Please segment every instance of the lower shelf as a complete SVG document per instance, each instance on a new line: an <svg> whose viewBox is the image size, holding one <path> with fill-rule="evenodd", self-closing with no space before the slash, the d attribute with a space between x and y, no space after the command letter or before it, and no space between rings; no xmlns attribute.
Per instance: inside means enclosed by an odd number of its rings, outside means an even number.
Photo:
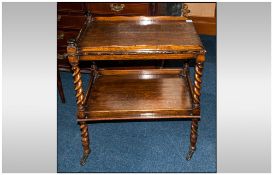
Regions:
<svg viewBox="0 0 273 175"><path fill-rule="evenodd" d="M192 99L189 86L186 78L180 75L182 69L146 69L144 70L103 70L99 71L99 75L94 82L88 97L86 101L86 114L87 118L83 119L77 119L80 121L91 121L114 120L133 120L156 119L181 118L199 118L199 116L192 116Z"/></svg>

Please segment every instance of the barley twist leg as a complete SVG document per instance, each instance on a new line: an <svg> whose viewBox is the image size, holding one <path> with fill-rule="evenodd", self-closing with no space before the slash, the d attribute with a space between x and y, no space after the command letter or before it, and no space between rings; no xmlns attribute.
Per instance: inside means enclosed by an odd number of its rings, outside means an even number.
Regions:
<svg viewBox="0 0 273 175"><path fill-rule="evenodd" d="M201 80L203 68L203 64L201 63L197 63L195 67L195 73L194 78L195 76L194 87L194 91L193 98L195 99L193 99L195 106L196 107L200 107L200 98L201 92L200 94L202 80Z"/></svg>
<svg viewBox="0 0 273 175"><path fill-rule="evenodd" d="M195 114L200 114L200 97L201 93L200 92L201 88L201 84L202 80L201 80L203 68L203 63L201 62L197 62L195 68L195 73L194 78L195 76L193 95L194 110L193 110ZM196 149L196 146L198 134L198 119L194 118L196 119L192 119L191 128L190 141L190 145L189 150L186 157L186 160L190 160L192 157Z"/></svg>
<svg viewBox="0 0 273 175"><path fill-rule="evenodd" d="M72 38L73 39L69 39L67 43L68 43L67 49L68 59L72 67L74 83L76 93L76 97L77 107L78 108L77 112L77 116L80 120L81 119L85 118L84 101L84 95L82 85L81 75L79 65L79 57L77 54L78 48L77 50L77 45L76 40ZM89 147L89 141L88 126L86 122L80 122L81 138L83 149L83 155L80 162L81 165L84 165L91 151Z"/></svg>
<svg viewBox="0 0 273 175"><path fill-rule="evenodd" d="M80 165L83 165L81 166L85 165L87 159L91 151L91 149L89 147L89 143L88 128L88 124L87 126L86 122L80 122L81 135L81 139L83 148L83 155L80 161Z"/></svg>
<svg viewBox="0 0 273 175"><path fill-rule="evenodd" d="M74 82L75 88L77 101L77 105L79 106L83 105L84 94L83 93L82 82L81 77L80 70L78 66L74 66L72 67L73 73Z"/></svg>
<svg viewBox="0 0 273 175"><path fill-rule="evenodd" d="M75 88L77 101L78 109L78 118L83 118L85 117L84 113L84 109L83 105L84 97L81 77L80 70L78 66L79 65L75 65L73 66L72 66L74 81ZM81 139L83 148L83 155L80 161L81 166L85 165L87 159L91 151L89 147L89 141L88 126L86 122L80 122L81 135Z"/></svg>
<svg viewBox="0 0 273 175"><path fill-rule="evenodd" d="M196 149L196 145L198 133L198 119L192 119L191 128L190 141L190 145L189 150L186 157L186 160L190 160L192 156Z"/></svg>

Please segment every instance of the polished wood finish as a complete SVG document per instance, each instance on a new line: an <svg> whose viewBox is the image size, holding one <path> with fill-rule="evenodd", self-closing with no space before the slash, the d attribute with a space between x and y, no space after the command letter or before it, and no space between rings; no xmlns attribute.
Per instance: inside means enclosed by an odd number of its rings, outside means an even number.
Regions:
<svg viewBox="0 0 273 175"><path fill-rule="evenodd" d="M113 17L93 17L94 21L126 21L124 22L132 21L141 25L145 25L154 24L161 22L178 21L183 21L187 20L187 18L182 16L152 16L154 17L146 16L129 16L131 17L125 16L115 16ZM142 21L149 21L152 23L146 23Z"/></svg>
<svg viewBox="0 0 273 175"><path fill-rule="evenodd" d="M193 119L191 124L191 128L190 141L190 149L194 150L196 149L196 145L198 133L197 134L198 126L198 119Z"/></svg>
<svg viewBox="0 0 273 175"><path fill-rule="evenodd" d="M87 27L86 32L82 35L84 36L79 44L81 52L124 52L147 53L147 51L156 52L162 51L166 52L179 51L188 51L202 50L203 47L201 42L195 31L193 24L190 22L186 22L186 18L182 17L169 17L164 16L160 17L102 17L94 18L91 26L91 22Z"/></svg>
<svg viewBox="0 0 273 175"><path fill-rule="evenodd" d="M153 3L118 3L114 2L116 3L87 3L87 9L91 11L95 16L100 15L116 15L114 16L121 15L130 15L128 16L137 15L142 15L146 16L153 15Z"/></svg>
<svg viewBox="0 0 273 175"><path fill-rule="evenodd" d="M198 34L211 35L215 36L216 34L216 18L206 17L190 16L192 17L188 17L193 20L193 23L195 27Z"/></svg>
<svg viewBox="0 0 273 175"><path fill-rule="evenodd" d="M201 81L202 83L201 79L203 67L203 63L201 62L197 62L195 66L195 73L194 78L195 76L194 85L194 89L193 98L194 96L193 100L194 104L198 106L199 108L200 103L200 99Z"/></svg>
<svg viewBox="0 0 273 175"><path fill-rule="evenodd" d="M67 40L71 38L75 38L77 36L83 25L86 20L86 11L87 11L84 3L57 3L57 72L62 71L71 71L71 67L68 60L67 61L66 52ZM57 85L59 93L63 102L64 96L61 84L61 80L59 76L58 75L57 80L58 84ZM82 67L85 71L87 68L83 66L84 67Z"/></svg>
<svg viewBox="0 0 273 175"><path fill-rule="evenodd" d="M88 156L91 152L91 150L89 146L90 142L89 139L88 126L86 122L79 122L80 126L81 134L81 140L83 148L83 154L80 164L83 166L86 162L86 158L87 160Z"/></svg>
<svg viewBox="0 0 273 175"><path fill-rule="evenodd" d="M75 45L71 44L67 47L68 59L71 64L73 73L73 75L74 81L76 94L77 100L77 104L79 108L82 108L84 95L83 92L81 76L79 65L79 61L77 57L77 56L71 54L73 53L77 52L75 51L77 50ZM82 115L81 117L83 117Z"/></svg>
<svg viewBox="0 0 273 175"><path fill-rule="evenodd" d="M58 25L58 29L65 30L71 30L76 31L78 32L82 27L86 19L86 17L82 15L73 15L75 16L69 15L59 15L58 22L57 27Z"/></svg>
<svg viewBox="0 0 273 175"><path fill-rule="evenodd" d="M81 119L85 118L84 109L83 102L84 104L84 96L82 84L81 75L79 66L79 62L78 58L72 53L75 53L77 49L75 44L73 43L69 43L68 48L67 46L68 59L71 64L73 73L74 83L76 94L76 98L77 98L76 102L78 107L77 117L80 119ZM81 163L81 165L84 165L87 158L91 151L90 147L89 146L89 142L88 125L85 123L87 122L80 122L81 135L82 139L81 138L83 149L83 155Z"/></svg>
<svg viewBox="0 0 273 175"><path fill-rule="evenodd" d="M69 61L72 67L78 108L77 116L81 127L82 137L82 142L84 153L80 164L84 164L90 152L87 122L94 121L131 120L172 119L190 118L192 121L189 152L186 159L190 160L196 148L198 121L200 117L200 102L203 64L205 60L205 51L192 23L187 21L184 17L100 17L92 18L88 16L84 26L77 38L68 40L67 52ZM196 64L195 67L194 84L192 85L189 74L189 67L187 63L180 69L99 69L94 62L91 70L89 86L85 96L83 92L79 62L85 61L104 60L124 60L167 59L195 59Z"/></svg>
<svg viewBox="0 0 273 175"><path fill-rule="evenodd" d="M83 121L113 120L134 120L143 119L166 118L199 118L199 116L192 116L192 100L188 90L187 79L180 77L181 69L166 69L162 70L158 69L146 69L142 70L107 70L99 71L93 87L86 103L86 117ZM83 122L82 118L78 120Z"/></svg>
<svg viewBox="0 0 273 175"><path fill-rule="evenodd" d="M71 3L61 2L63 3L59 2L57 4L57 8L58 12L74 13L85 13L87 9L86 10L86 6L85 3L78 2L78 3L75 2Z"/></svg>
<svg viewBox="0 0 273 175"><path fill-rule="evenodd" d="M58 54L63 56L62 60L63 59L68 59L64 56L66 53L66 46L67 40L71 38L75 38L78 34L83 25L86 20L86 16L87 10L84 3L57 3L57 52ZM62 64L57 67L62 67L62 65L67 66L64 64Z"/></svg>
<svg viewBox="0 0 273 175"><path fill-rule="evenodd" d="M58 68L56 69L63 71L71 71L71 67L67 59L66 44L68 39L77 37L83 27L86 20L86 15L91 11L93 16L108 15L111 13L111 15L124 15L128 16L135 15L155 15L156 9L155 3L121 3L126 6L120 11L116 11L120 3L87 3L79 2L81 3L75 2L71 3L63 2L58 2L57 5L58 14L57 17L57 56L58 60L57 62ZM82 63L78 65L81 67L81 72L86 73L90 73L90 64L86 63ZM61 86L58 87L61 96L62 91ZM61 79L58 79L58 85L60 85Z"/></svg>
<svg viewBox="0 0 273 175"><path fill-rule="evenodd" d="M159 60L163 59L167 60L172 59L186 59L194 57L196 54L196 52L191 52L193 53L170 54L167 58L165 55L159 54L144 54L146 53L131 54L127 53L126 55L120 55L119 53L115 53L118 55L110 55L112 54L106 55L93 55L93 53L85 53L88 55L84 55L79 58L83 61L94 60L126 60L130 59L135 60Z"/></svg>
<svg viewBox="0 0 273 175"><path fill-rule="evenodd" d="M157 14L157 7L158 9L157 3L96 3L86 2L87 3L81 2L58 2L57 5L58 14L57 18L58 36L57 34L58 41L58 45L57 52L59 58L66 59L66 43L67 39L76 37L83 25L86 19L86 15L91 12L93 16L98 16L113 15L111 16L119 15L123 15L128 16L137 15L144 16L151 15L153 16ZM59 66L60 70L67 70L66 68L71 66L65 62L61 61ZM114 10L123 4L125 7L120 11ZM87 65L80 65L85 70Z"/></svg>
<svg viewBox="0 0 273 175"><path fill-rule="evenodd" d="M186 160L190 160L192 158L194 151L195 153L197 140L198 134L198 119L192 119L191 126L190 141L190 145L189 150L186 156Z"/></svg>

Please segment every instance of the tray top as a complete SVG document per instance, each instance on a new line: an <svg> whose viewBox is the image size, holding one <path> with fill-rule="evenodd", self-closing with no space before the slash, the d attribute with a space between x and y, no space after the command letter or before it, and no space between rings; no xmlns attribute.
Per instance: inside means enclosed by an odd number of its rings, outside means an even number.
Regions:
<svg viewBox="0 0 273 175"><path fill-rule="evenodd" d="M203 50L203 47L199 37L196 32L192 22L187 22L185 17L152 17L137 16L133 17L96 17L93 21L88 24L86 29L80 39L79 48L82 51L108 52L109 51L134 51L138 52L155 50L156 51L172 51L199 50Z"/></svg>

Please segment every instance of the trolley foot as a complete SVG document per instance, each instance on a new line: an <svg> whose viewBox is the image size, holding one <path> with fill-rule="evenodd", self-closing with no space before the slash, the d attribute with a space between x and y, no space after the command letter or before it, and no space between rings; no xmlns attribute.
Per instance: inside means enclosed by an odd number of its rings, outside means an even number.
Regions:
<svg viewBox="0 0 273 175"><path fill-rule="evenodd" d="M87 154L88 153L83 153L83 155L80 161L80 165L83 166L86 164L87 159L89 155L89 153Z"/></svg>
<svg viewBox="0 0 273 175"><path fill-rule="evenodd" d="M191 160L192 157L195 151L195 149L189 148L189 150L187 154L186 159L187 161Z"/></svg>

